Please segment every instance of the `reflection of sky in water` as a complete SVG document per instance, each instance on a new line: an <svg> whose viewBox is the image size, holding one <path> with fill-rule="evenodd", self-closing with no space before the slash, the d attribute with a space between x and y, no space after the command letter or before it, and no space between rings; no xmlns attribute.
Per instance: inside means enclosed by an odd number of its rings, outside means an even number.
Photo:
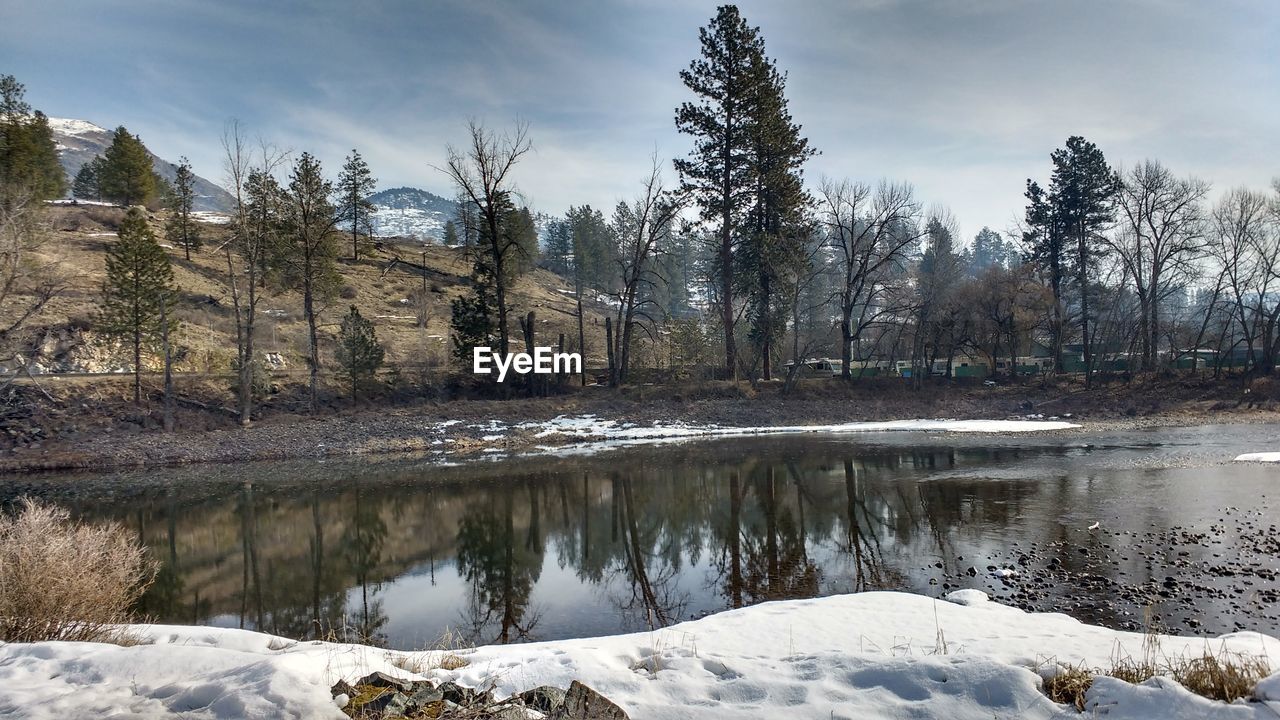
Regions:
<svg viewBox="0 0 1280 720"><path fill-rule="evenodd" d="M1055 555L1074 572L1095 574L1120 584L1163 579L1179 561L1198 567L1240 557L1242 529L1219 521L1225 507L1262 507L1261 527L1279 490L1275 467L1223 464L1225 458L1274 445L1275 425L1037 436L989 437L901 433L871 436L758 438L636 449L594 458L520 459L445 470L409 460L244 465L236 473L255 482L226 481L220 468L180 468L114 476L35 479L9 492L51 496L90 516L109 516L135 529L172 572L151 592L146 610L160 621L254 627L260 603L265 631L298 636L310 634L317 601L325 624L360 625L366 609L357 577L367 578L370 623L393 647L430 648L448 627L486 643L500 637L506 612L511 640L538 640L646 630L648 612L673 622L725 609L735 603L892 587L941 596L944 581L987 590L1005 590L985 568L1013 561L1036 542L1043 560ZM1275 610L1235 595L1201 600L1194 609L1170 600L1156 609L1172 628L1187 616L1203 615L1206 631L1227 632L1242 618L1251 629L1276 632ZM1206 533L1216 523L1223 533L1176 550L1154 545L1147 532L1170 533L1175 526ZM1084 620L1123 623L1126 610L1075 608ZM1069 586L1049 590L1069 610L1079 599ZM737 512L736 553L728 527ZM318 526L324 556L313 555ZM1277 584L1256 579L1252 591ZM590 551L583 557L584 522ZM489 617L477 630L476 613ZM1106 533L1086 530L1096 521Z"/></svg>

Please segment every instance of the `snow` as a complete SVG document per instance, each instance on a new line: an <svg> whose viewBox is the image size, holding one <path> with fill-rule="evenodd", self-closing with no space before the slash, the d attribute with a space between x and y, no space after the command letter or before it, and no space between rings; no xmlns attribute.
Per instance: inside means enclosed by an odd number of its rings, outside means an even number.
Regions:
<svg viewBox="0 0 1280 720"><path fill-rule="evenodd" d="M109 202L85 200L70 198L64 198L45 201L49 205L80 205L106 207L119 207L118 204Z"/></svg>
<svg viewBox="0 0 1280 720"><path fill-rule="evenodd" d="M73 136L77 136L90 133L105 133L110 132L105 129L83 120L63 118L56 118L50 117L48 120L50 128L54 133Z"/></svg>
<svg viewBox="0 0 1280 720"><path fill-rule="evenodd" d="M209 224L229 224L232 218L228 214L212 211L192 211L190 216L197 221Z"/></svg>
<svg viewBox="0 0 1280 720"><path fill-rule="evenodd" d="M941 600L903 593L877 592L765 604L718 614L653 632L457 651L469 664L455 671L431 670L429 678L493 687L500 697L545 683L565 687L576 678L620 704L633 718L726 719L769 717L826 718L1075 718L1074 711L1050 702L1040 691L1041 677L1061 665L1109 666L1115 657L1143 657L1146 636L1086 625L1061 614L1028 613L991 602L980 591L964 589ZM327 689L340 678L352 681L376 669L399 677L418 678L400 667L413 667L425 655L322 642L293 642L258 633L232 629L168 626L135 626L134 631L146 644L129 648L84 642L0 645L0 715L17 714L38 720L71 717L157 717L181 712L192 718L342 718ZM1256 694L1263 702L1223 704L1192 695L1171 680L1158 678L1137 686L1101 678L1088 695L1089 706L1110 718L1273 718L1280 705L1279 673L1260 683ZM1248 631L1212 639L1154 636L1157 657L1197 656L1207 650L1280 657L1280 640Z"/></svg>
<svg viewBox="0 0 1280 720"><path fill-rule="evenodd" d="M615 443L632 442L655 442L702 437L734 437L771 434L818 433L846 433L912 431L1015 433L1069 429L1080 426L1069 422L1032 420L931 420L924 419L875 422L857 422L821 425L741 427L676 423L660 424L644 427L599 418L593 415L574 416L560 416L552 420L538 423L521 423L518 428L535 431L535 438L562 435L611 441Z"/></svg>
<svg viewBox="0 0 1280 720"><path fill-rule="evenodd" d="M1240 455L1235 458L1235 462L1280 462L1280 452L1258 452L1256 453L1249 453Z"/></svg>

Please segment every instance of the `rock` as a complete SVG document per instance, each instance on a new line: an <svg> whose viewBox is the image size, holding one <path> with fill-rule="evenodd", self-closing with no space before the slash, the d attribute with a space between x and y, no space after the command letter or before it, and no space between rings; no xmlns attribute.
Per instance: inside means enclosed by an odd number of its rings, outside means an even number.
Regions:
<svg viewBox="0 0 1280 720"><path fill-rule="evenodd" d="M526 708L516 705L507 705L489 709L487 716L490 720L526 720L530 717Z"/></svg>
<svg viewBox="0 0 1280 720"><path fill-rule="evenodd" d="M349 698L355 696L357 693L355 689L344 680L340 680L331 687L331 696L336 697L339 695L345 695Z"/></svg>
<svg viewBox="0 0 1280 720"><path fill-rule="evenodd" d="M444 698L443 693L439 690L432 687L431 683L423 681L414 683L416 690L413 694L409 696L406 709L406 714L426 711L427 707L433 704L442 702Z"/></svg>
<svg viewBox="0 0 1280 720"><path fill-rule="evenodd" d="M393 677L383 672L374 672L362 678L355 683L356 686L367 685L375 687L381 687L390 688L407 695L413 693L415 689L412 682Z"/></svg>
<svg viewBox="0 0 1280 720"><path fill-rule="evenodd" d="M528 707L539 711L545 714L549 714L564 704L566 695L565 690L552 686L541 686L521 693L518 697Z"/></svg>
<svg viewBox="0 0 1280 720"><path fill-rule="evenodd" d="M474 689L458 685L452 682L444 682L436 688L444 700L464 707L476 704L482 704L487 705L493 702L492 692L487 691L482 693Z"/></svg>
<svg viewBox="0 0 1280 720"><path fill-rule="evenodd" d="M387 692L360 706L358 710L361 717L366 717L370 716L382 718L398 718L404 716L408 708L409 697L401 692Z"/></svg>
<svg viewBox="0 0 1280 720"><path fill-rule="evenodd" d="M618 706L595 691L575 680L570 686L562 706L550 715L551 720L629 720L629 716Z"/></svg>

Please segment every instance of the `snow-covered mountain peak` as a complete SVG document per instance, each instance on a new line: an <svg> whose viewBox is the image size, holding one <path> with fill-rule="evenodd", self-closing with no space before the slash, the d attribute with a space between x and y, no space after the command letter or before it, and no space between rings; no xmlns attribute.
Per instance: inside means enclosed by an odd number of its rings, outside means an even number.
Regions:
<svg viewBox="0 0 1280 720"><path fill-rule="evenodd" d="M84 120L64 118L51 118L48 118L50 128L53 132L65 135L77 136L92 133L106 133L111 132L106 129Z"/></svg>

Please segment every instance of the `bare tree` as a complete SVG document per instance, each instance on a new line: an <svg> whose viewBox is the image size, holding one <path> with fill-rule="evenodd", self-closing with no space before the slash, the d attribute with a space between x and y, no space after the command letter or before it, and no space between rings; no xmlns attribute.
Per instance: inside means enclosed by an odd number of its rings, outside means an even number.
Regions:
<svg viewBox="0 0 1280 720"><path fill-rule="evenodd" d="M1119 192L1120 223L1117 231L1107 238L1107 242L1116 253L1127 275L1132 281L1140 308L1139 333L1142 367L1155 369L1161 330L1161 308L1172 292L1182 287L1197 271L1196 261L1204 250L1206 229L1202 204L1209 190L1209 184L1193 177L1180 179L1157 161L1147 160L1122 176Z"/></svg>
<svg viewBox="0 0 1280 720"><path fill-rule="evenodd" d="M30 320L38 316L45 306L65 288L67 280L62 274L59 261L45 252L47 236L41 215L42 205L30 189L16 188L6 192L0 202L0 351L7 360L16 357L18 349L15 343Z"/></svg>
<svg viewBox="0 0 1280 720"><path fill-rule="evenodd" d="M456 185L464 202L474 210L484 231L482 241L488 245L480 250L489 255L493 277L499 328L499 351L505 356L509 351L507 283L509 273L508 265L520 250L517 236L505 227L504 216L512 191L510 173L521 157L531 149L527 123L518 123L512 132L500 136L489 131L475 119L468 122L469 143L465 149L449 146L446 166L443 170Z"/></svg>
<svg viewBox="0 0 1280 720"><path fill-rule="evenodd" d="M889 297L889 283L894 273L903 269L908 252L920 239L918 217L920 209L910 185L882 181L874 192L866 184L825 180L821 184L819 201L821 221L827 230L828 241L836 251L841 277L838 294L840 307L842 378L850 378L853 345L867 328L896 310L884 301Z"/></svg>
<svg viewBox="0 0 1280 720"><path fill-rule="evenodd" d="M237 402L240 425L250 425L252 415L255 362L255 321L266 254L276 238L278 208L272 208L277 193L272 191L274 173L287 157L286 153L260 141L256 154L249 146L239 122L232 119L224 129L222 139L226 184L235 199L231 227L232 237L221 247L225 254L235 322L237 346Z"/></svg>
<svg viewBox="0 0 1280 720"><path fill-rule="evenodd" d="M1270 373L1275 364L1276 321L1280 314L1280 301L1276 300L1276 288L1280 283L1280 233L1275 201L1260 193L1241 188L1233 190L1221 199L1213 212L1209 251L1223 278L1232 317L1238 326L1240 336L1247 348L1248 364Z"/></svg>
<svg viewBox="0 0 1280 720"><path fill-rule="evenodd" d="M630 363L632 342L635 326L647 322L650 329L657 323L651 312L657 306L652 291L662 280L656 260L662 246L670 236L682 206L682 198L667 191L664 186L658 159L653 155L650 173L644 181L642 193L631 202L620 202L613 217L613 234L618 244L616 259L620 286L613 296L617 302L617 335L615 339L614 355L617 359L617 377L610 380L616 384L625 382ZM655 339L653 333L649 330L650 339Z"/></svg>

